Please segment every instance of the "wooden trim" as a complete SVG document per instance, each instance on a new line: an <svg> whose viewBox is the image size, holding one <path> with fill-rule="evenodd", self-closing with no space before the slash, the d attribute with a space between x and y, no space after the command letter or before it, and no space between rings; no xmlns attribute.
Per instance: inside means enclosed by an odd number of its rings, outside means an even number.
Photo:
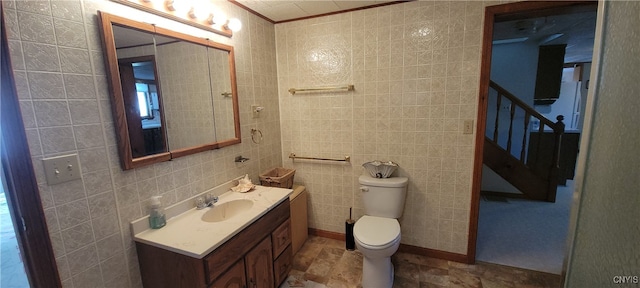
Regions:
<svg viewBox="0 0 640 288"><path fill-rule="evenodd" d="M208 39L204 38L197 37L187 34L185 34L171 30L160 27L155 27L154 25L155 29L154 33L162 35L162 36L174 38L200 45L207 46L211 43Z"/></svg>
<svg viewBox="0 0 640 288"><path fill-rule="evenodd" d="M253 14L258 17L263 19L273 24L276 24L276 22L270 19L254 10L253 10L246 6L234 0L227 0L231 3Z"/></svg>
<svg viewBox="0 0 640 288"><path fill-rule="evenodd" d="M98 16L101 27L102 44L105 55L104 59L106 67L112 105L112 112L115 124L120 160L123 171L165 161L175 158L210 150L216 149L234 144L241 143L240 122L240 116L238 100L237 79L236 73L234 47L229 45L215 42L208 39L196 37L145 23L135 21L100 11L98 11ZM228 52L229 56L230 79L231 83L235 134L234 138L199 145L141 157L133 157L131 141L124 100L119 70L112 25L117 25L181 40L192 43ZM160 97L159 101L162 102L160 79L156 79L158 89ZM163 129L165 145L168 141L165 129ZM162 117L162 124L165 128L166 118ZM156 78L158 74L156 70Z"/></svg>
<svg viewBox="0 0 640 288"><path fill-rule="evenodd" d="M309 235L312 235L337 240L344 241L346 240L345 235L344 233L341 233L323 230L309 227L308 229Z"/></svg>
<svg viewBox="0 0 640 288"><path fill-rule="evenodd" d="M409 2L416 1L414 0L406 0L404 1L396 1L377 4L361 7L343 10L332 12L315 15L309 16L280 21L276 21L275 24L285 23L290 22L303 20L315 18L328 16L338 14L346 13L355 11L381 7Z"/></svg>
<svg viewBox="0 0 640 288"><path fill-rule="evenodd" d="M12 68L4 19L3 4L0 0L1 45L0 52L1 78L0 93L2 100L1 111L2 155L2 161L3 171L6 182L6 191L10 214L13 220L16 236L24 263L26 274L31 287L62 287L41 201L22 118ZM26 227L26 231L19 228Z"/></svg>
<svg viewBox="0 0 640 288"><path fill-rule="evenodd" d="M459 254L455 253L438 250L420 247L415 246L401 243L398 251L400 252L413 254L420 255L428 257L457 262L462 263L467 263L467 256L463 254Z"/></svg>
<svg viewBox="0 0 640 288"><path fill-rule="evenodd" d="M344 13L373 8L398 4L415 1L415 0L394 1L377 4L361 7L343 10L332 12L315 15L285 20L279 21L275 21L244 5L234 0L228 0L228 1L245 10L273 24L277 24L290 22L303 20L327 16Z"/></svg>
<svg viewBox="0 0 640 288"><path fill-rule="evenodd" d="M454 253L432 249L420 247L415 246L401 243L398 252L409 253L434 258L463 263L467 263L466 259L466 255ZM345 234L336 232L329 231L313 228L308 229L310 235L332 239L336 240L345 241Z"/></svg>
<svg viewBox="0 0 640 288"><path fill-rule="evenodd" d="M557 10L557 14L563 14L572 11L580 11L583 9L593 9L597 7L597 1L524 1L493 6L489 6L485 8L481 65L481 70L479 88L478 108L474 157L472 188L469 225L468 244L466 259L466 263L475 263L476 247L478 227L479 207L480 193L482 181L483 149L484 147L488 92L490 79L493 25L497 17L502 21L506 21L510 19L510 15L516 19L542 11L548 12Z"/></svg>

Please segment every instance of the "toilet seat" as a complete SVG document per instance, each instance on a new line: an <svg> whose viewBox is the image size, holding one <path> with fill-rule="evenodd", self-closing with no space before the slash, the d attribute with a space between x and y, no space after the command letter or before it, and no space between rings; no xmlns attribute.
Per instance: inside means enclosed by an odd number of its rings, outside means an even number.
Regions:
<svg viewBox="0 0 640 288"><path fill-rule="evenodd" d="M354 238L364 247L370 249L384 249L393 245L400 240L400 226L397 219L364 215L354 224Z"/></svg>

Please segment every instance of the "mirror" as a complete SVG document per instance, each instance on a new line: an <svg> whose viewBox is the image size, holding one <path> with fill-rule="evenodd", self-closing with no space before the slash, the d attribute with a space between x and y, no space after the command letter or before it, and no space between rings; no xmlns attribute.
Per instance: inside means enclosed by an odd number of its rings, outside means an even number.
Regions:
<svg viewBox="0 0 640 288"><path fill-rule="evenodd" d="M108 73L119 151L122 167L126 170L204 151L240 143L240 131L238 101L233 47L116 16L99 11L106 69Z"/></svg>

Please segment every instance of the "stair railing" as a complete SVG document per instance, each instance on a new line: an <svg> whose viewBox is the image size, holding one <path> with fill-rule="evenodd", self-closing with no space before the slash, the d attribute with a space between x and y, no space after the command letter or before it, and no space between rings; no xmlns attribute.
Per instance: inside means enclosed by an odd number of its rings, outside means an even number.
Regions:
<svg viewBox="0 0 640 288"><path fill-rule="evenodd" d="M490 80L490 91L492 88L497 96L496 103L496 114L493 133L492 137L486 137L487 141L490 141L499 146L523 164L527 166L537 174L548 181L548 201L555 201L555 194L558 183L560 150L560 147L565 127L563 122L564 116L558 115L555 123L547 118L505 89L494 82ZM551 163L550 167L538 167L537 163L540 162L540 153L535 153L536 157L528 157L527 151L533 148L529 147L530 135L529 128L532 119L538 124L537 131L539 135L546 131L545 127L549 127L554 133L554 140L552 157L551 161L541 161L544 163ZM506 98L511 104L509 108L509 125L506 145L499 144L501 118L500 117L500 112L504 102L502 98ZM524 117L522 121L524 132L521 139L514 139L514 121L516 114L518 108L524 111ZM522 146L518 154L512 153L512 148L514 141L521 141ZM538 152L540 152L541 146L541 141L537 141L536 147L532 147Z"/></svg>

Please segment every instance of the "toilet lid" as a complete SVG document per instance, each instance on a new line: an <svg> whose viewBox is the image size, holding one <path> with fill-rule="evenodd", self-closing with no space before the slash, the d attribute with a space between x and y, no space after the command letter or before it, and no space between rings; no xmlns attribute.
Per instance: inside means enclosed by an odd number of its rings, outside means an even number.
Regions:
<svg viewBox="0 0 640 288"><path fill-rule="evenodd" d="M399 237L400 233L400 225L396 219L364 215L354 224L354 236L362 243L371 246L383 246L393 241Z"/></svg>

